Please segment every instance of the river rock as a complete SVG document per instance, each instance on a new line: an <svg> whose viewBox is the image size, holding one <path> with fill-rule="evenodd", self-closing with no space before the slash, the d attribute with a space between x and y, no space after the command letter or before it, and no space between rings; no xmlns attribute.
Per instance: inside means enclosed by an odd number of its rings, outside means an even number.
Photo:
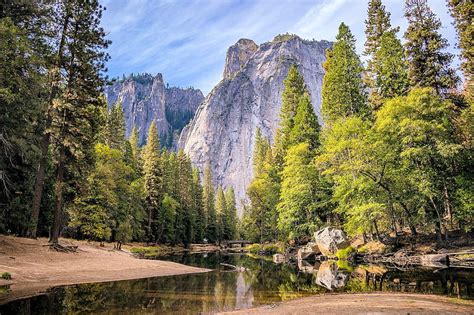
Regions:
<svg viewBox="0 0 474 315"><path fill-rule="evenodd" d="M329 262L325 262L320 265L318 272L317 271L316 284L317 284L330 290L335 290L333 289L341 288L345 286L349 278L348 274L346 272L340 271L336 264Z"/></svg>
<svg viewBox="0 0 474 315"><path fill-rule="evenodd" d="M345 233L341 230L330 227L327 227L323 229L314 233L314 236L319 249L324 255L329 256L333 255L340 249L345 248L350 245Z"/></svg>

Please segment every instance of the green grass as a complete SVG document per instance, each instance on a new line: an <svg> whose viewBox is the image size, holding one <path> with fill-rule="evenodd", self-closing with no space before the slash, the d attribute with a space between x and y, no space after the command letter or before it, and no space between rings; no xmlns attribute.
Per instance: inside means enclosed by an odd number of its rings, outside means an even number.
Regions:
<svg viewBox="0 0 474 315"><path fill-rule="evenodd" d="M130 252L137 255L145 257L154 257L159 255L161 251L159 247L154 246L150 246L148 247L135 247L130 249Z"/></svg>
<svg viewBox="0 0 474 315"><path fill-rule="evenodd" d="M8 272L4 272L3 274L2 272L1 278L7 280L11 280L12 278L11 274Z"/></svg>

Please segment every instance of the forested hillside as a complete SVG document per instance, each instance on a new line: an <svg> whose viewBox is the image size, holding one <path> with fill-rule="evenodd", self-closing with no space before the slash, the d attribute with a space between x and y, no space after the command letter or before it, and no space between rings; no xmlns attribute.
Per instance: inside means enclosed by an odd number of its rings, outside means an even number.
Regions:
<svg viewBox="0 0 474 315"><path fill-rule="evenodd" d="M450 64L454 56L446 52L447 40L440 35L441 22L433 13L425 0L407 0L405 10L408 26L402 43L398 36L399 28L391 25L390 15L380 0L371 0L367 6L365 54L369 58L365 68L355 49L355 39L347 25L341 24L333 49L327 51L322 92L322 110L324 126L319 125L314 113L303 78L295 66L290 69L285 84L280 126L274 143L257 132L253 163L255 176L248 190L250 202L246 208L242 222L242 233L251 240L261 242L280 240L306 241L317 229L327 225L341 226L352 236L361 235L366 239L373 236L379 240L386 232L401 233L405 229L412 234L436 232L439 242L449 241L449 231L457 229L472 231L474 224L473 105L472 83L473 41L471 23L474 7L470 1L447 1L457 29L464 81L463 86Z"/></svg>
<svg viewBox="0 0 474 315"><path fill-rule="evenodd" d="M52 244L57 244L60 235L78 238L121 243L132 240L185 245L205 239L214 242L233 238L236 232L235 197L231 186L225 192L219 187L216 197L211 173L207 172L203 185L197 171L183 152L170 152L161 149L156 122L151 123L146 144L140 148L137 130L133 130L129 139L125 139L125 122L122 107L119 102L109 109L102 92L107 81L105 65L109 57L106 52L109 43L99 22L104 8L96 1L68 1L51 2L7 1L0 4L0 100L1 104L0 121L0 232L32 237L48 235Z"/></svg>

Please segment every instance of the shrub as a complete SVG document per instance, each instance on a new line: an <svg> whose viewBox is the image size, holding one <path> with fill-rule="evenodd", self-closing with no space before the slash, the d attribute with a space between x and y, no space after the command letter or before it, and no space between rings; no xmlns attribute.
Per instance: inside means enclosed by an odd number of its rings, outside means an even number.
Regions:
<svg viewBox="0 0 474 315"><path fill-rule="evenodd" d="M4 272L1 276L1 278L7 280L11 280L12 278L11 274L8 272Z"/></svg>
<svg viewBox="0 0 474 315"><path fill-rule="evenodd" d="M338 250L335 255L339 259L347 259L353 252L357 252L356 251L352 246L349 246L343 249Z"/></svg>

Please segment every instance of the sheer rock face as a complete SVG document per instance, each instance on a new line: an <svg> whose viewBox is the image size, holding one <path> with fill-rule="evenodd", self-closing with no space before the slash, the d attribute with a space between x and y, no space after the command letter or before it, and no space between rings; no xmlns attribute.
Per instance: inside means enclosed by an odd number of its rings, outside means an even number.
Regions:
<svg viewBox="0 0 474 315"><path fill-rule="evenodd" d="M242 69L250 58L255 52L258 48L258 45L254 41L247 39L240 39L237 43L231 46L227 51L224 72L223 77L226 79L230 79L235 74Z"/></svg>
<svg viewBox="0 0 474 315"><path fill-rule="evenodd" d="M182 127L188 123L193 116L197 108L204 98L201 90L190 88L185 89L173 87L166 87L161 74L157 74L154 78L151 74L145 74L137 76L131 76L121 81L116 82L106 88L105 92L109 106L110 106L118 101L122 103L126 125L126 136L129 137L134 125L137 128L141 145L145 143L148 130L152 121L156 121L160 137L166 146L170 147L174 145L173 134L181 131Z"/></svg>
<svg viewBox="0 0 474 315"><path fill-rule="evenodd" d="M199 107L191 123L183 129L178 144L190 157L193 163L203 170L207 164L211 167L216 185L233 186L241 214L242 204L246 198L246 190L253 176L252 158L256 129L260 128L263 134L273 140L279 121L283 83L291 64L296 64L306 83L311 94L312 103L318 116L320 112L321 98L321 88L324 71L322 65L325 60L325 50L331 47L331 43L326 41L305 41L294 35L284 40L276 40L262 44L252 53L254 45L248 40L242 40L230 47L227 56L223 80L212 90Z"/></svg>

